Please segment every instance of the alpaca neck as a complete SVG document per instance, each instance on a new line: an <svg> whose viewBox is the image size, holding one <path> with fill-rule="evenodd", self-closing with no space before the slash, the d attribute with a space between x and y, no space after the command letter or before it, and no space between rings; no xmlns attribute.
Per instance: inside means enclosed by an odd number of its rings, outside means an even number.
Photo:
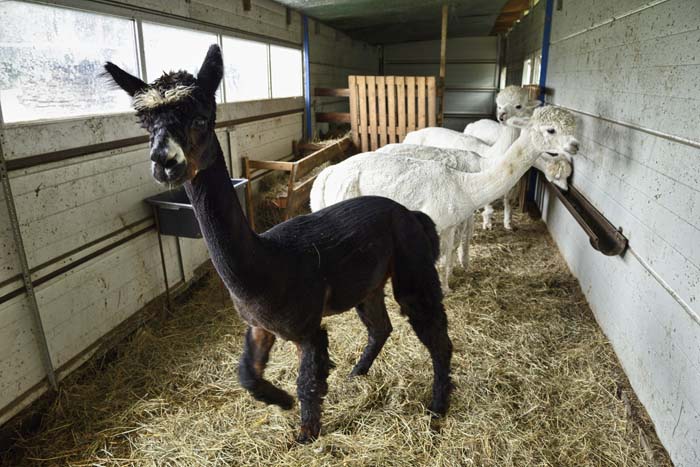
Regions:
<svg viewBox="0 0 700 467"><path fill-rule="evenodd" d="M209 150L213 152L215 161L211 166L198 172L192 180L185 183L185 189L194 209L201 230L215 268L229 290L235 296L241 298L257 291L256 284L265 283L258 280L262 272L257 270L265 263L265 253L262 241L258 235L250 228L238 201L227 170L218 140L215 137Z"/></svg>
<svg viewBox="0 0 700 467"><path fill-rule="evenodd" d="M510 146L507 150L491 158L488 165L481 172L473 174L463 174L464 180L463 186L474 205L475 210L505 195L531 166L539 156L540 152L534 148L530 142L528 130L523 130L520 135Z"/></svg>
<svg viewBox="0 0 700 467"><path fill-rule="evenodd" d="M501 128L498 137L496 141L483 156L484 158L489 159L497 158L499 156L505 153L508 149L518 138L520 134L520 129L503 124L501 124Z"/></svg>

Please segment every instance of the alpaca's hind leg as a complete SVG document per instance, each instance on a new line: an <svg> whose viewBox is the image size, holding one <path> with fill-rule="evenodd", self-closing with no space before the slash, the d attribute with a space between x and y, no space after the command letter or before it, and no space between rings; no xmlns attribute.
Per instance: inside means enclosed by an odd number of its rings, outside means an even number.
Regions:
<svg viewBox="0 0 700 467"><path fill-rule="evenodd" d="M449 406L449 398L453 387L450 377L452 350L452 344L447 331L447 319L442 303L421 303L422 301L396 297L400 304L402 312L408 316L411 325L421 342L425 345L429 352L432 360L434 376L432 400L428 410L437 416L444 416Z"/></svg>
<svg viewBox="0 0 700 467"><path fill-rule="evenodd" d="M244 351L239 364L239 382L257 400L270 404L274 404L288 410L293 406L294 400L287 392L276 387L262 377L268 360L270 351L275 341L275 335L259 327L249 327L246 333Z"/></svg>
<svg viewBox="0 0 700 467"><path fill-rule="evenodd" d="M442 289L443 293L450 293L449 281L454 263L455 243L456 232L457 228L455 227L451 227L446 230L443 233L445 249L443 251L444 259Z"/></svg>
<svg viewBox="0 0 700 467"><path fill-rule="evenodd" d="M383 289L379 289L371 294L361 303L357 305L356 309L358 315L367 328L368 334L368 342L361 357L351 372L351 376L365 375L369 370L373 362L381 350L392 331L391 323L385 306Z"/></svg>
<svg viewBox="0 0 700 467"><path fill-rule="evenodd" d="M460 244L458 248L458 257L460 264L464 270L467 270L469 265L469 245L472 235L473 237L474 224L475 220L473 214L463 225L464 227L459 238Z"/></svg>
<svg viewBox="0 0 700 467"><path fill-rule="evenodd" d="M327 379L329 372L328 337L325 329L319 329L311 338L298 344L301 351L301 358L299 372L297 380L297 391L301 406L301 428L296 440L300 443L307 443L318 437L320 430L320 421L322 400L328 390Z"/></svg>

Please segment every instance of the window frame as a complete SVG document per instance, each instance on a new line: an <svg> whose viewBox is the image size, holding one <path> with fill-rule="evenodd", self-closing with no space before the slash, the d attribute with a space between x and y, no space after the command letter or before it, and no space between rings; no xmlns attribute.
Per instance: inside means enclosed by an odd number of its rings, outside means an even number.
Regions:
<svg viewBox="0 0 700 467"><path fill-rule="evenodd" d="M50 3L39 0L16 0L25 3L43 5L52 8L65 9L101 15L110 16L131 21L136 44L135 51L139 78L146 81L146 60L143 37L143 22L154 23L158 25L209 33L216 35L216 43L223 49L223 36L246 40L265 44L267 49L268 71L268 98L245 101L226 102L226 87L223 79L221 86L221 102L217 102L217 106L229 105L244 102L275 100L283 100L293 98L304 97L303 77L306 72L303 65L303 48L302 44L273 37L218 25L214 26L199 21L177 17L173 14L163 15L143 9L137 9L133 7L99 3L94 3L89 0L55 0ZM271 44L299 50L302 56L301 70L302 76L302 89L300 96L286 97L272 97L272 86L270 50ZM4 122L1 100L0 102L0 128L18 127L67 121L82 120L90 118L114 116L133 113L133 109L117 112L91 113L80 115L67 115L62 117Z"/></svg>

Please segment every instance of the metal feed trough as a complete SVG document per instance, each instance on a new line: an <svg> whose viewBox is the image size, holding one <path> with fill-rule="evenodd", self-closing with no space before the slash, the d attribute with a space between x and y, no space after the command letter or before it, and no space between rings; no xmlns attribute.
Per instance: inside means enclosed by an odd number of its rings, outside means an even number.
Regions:
<svg viewBox="0 0 700 467"><path fill-rule="evenodd" d="M175 190L164 192L143 200L150 205L153 211L157 233L166 292L167 308L171 311L171 301L166 267L161 235L190 238L202 238L202 234L192 206L183 187ZM247 179L231 179L238 201L247 217L246 192Z"/></svg>

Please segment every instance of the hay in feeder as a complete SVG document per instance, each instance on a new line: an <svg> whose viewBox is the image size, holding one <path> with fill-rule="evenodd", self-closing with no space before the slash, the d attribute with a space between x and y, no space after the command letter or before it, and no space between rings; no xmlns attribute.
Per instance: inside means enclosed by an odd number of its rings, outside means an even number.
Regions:
<svg viewBox="0 0 700 467"><path fill-rule="evenodd" d="M534 222L517 213L515 217L516 233L478 231L473 244L471 270L457 272L451 284L454 292L445 300L454 347L453 372L456 385L450 412L437 431L432 430L425 408L431 393L432 372L428 355L391 299L387 298L394 331L367 377L346 378L362 350L367 333L353 311L328 318L331 357L337 365L329 379L329 393L324 406L322 437L309 446L290 445L299 423L298 406L288 412L256 402L240 388L235 377L245 328L232 308L221 304L219 279L212 273L170 319L153 321L117 348L111 361L95 359L65 380L56 400L32 408L44 416L37 431L21 435L3 459L4 465L79 466L227 466L471 466L612 466L671 465L640 404L634 396L610 346L597 325L579 287L567 269L541 222ZM272 382L294 394L297 360L293 344L279 341L275 346L266 375Z"/></svg>

